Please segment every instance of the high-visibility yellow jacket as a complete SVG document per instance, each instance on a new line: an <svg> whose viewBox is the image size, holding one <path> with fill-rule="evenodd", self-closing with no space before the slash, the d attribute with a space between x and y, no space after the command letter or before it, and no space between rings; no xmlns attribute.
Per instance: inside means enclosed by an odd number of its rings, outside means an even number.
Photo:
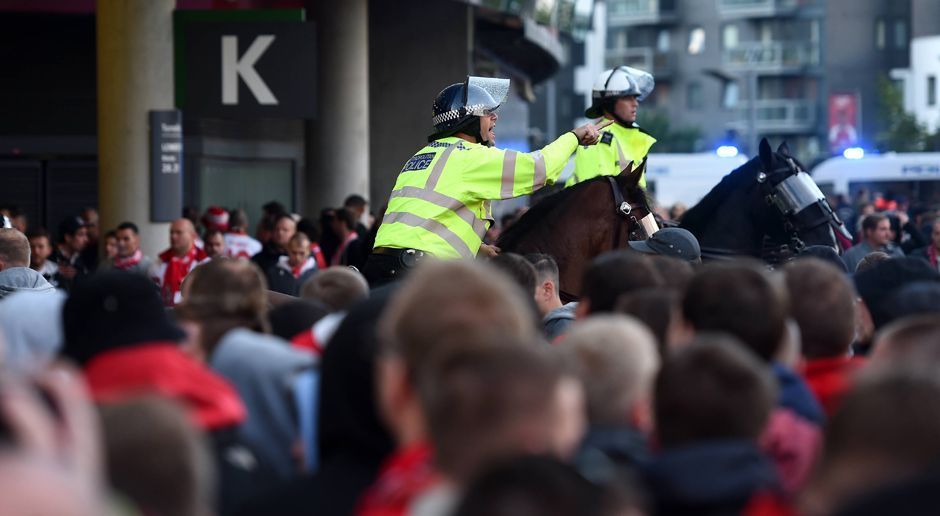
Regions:
<svg viewBox="0 0 940 516"><path fill-rule="evenodd" d="M492 223L491 201L527 195L545 185L554 183L578 144L577 137L570 131L539 151L528 153L493 148L469 142L457 137L447 137L431 142L406 162L399 175L390 197L388 207L376 237L375 247L382 247L420 250L442 259L473 258L479 250L484 234Z"/></svg>
<svg viewBox="0 0 940 516"><path fill-rule="evenodd" d="M564 185L568 187L595 177L605 175L618 175L632 160L637 167L647 155L656 139L636 128L627 128L615 122L602 130L599 142L592 146L580 146L576 151L574 163L574 171ZM645 171L640 180L640 186L646 188Z"/></svg>

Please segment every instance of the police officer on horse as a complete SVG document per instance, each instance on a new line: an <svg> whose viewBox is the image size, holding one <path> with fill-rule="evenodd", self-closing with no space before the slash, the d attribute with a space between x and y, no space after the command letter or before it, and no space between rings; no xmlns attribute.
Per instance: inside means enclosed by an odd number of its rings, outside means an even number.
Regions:
<svg viewBox="0 0 940 516"><path fill-rule="evenodd" d="M654 87L654 78L648 73L625 65L602 72L597 78L592 90L592 104L585 112L585 116L592 119L602 117L616 122L602 131L598 146L581 147L576 151L574 172L564 186L568 187L598 176L616 176L632 162L634 169L644 166L648 151L657 140L642 130L636 122L639 103L651 93ZM639 181L639 186L646 188L645 171Z"/></svg>
<svg viewBox="0 0 940 516"><path fill-rule="evenodd" d="M427 256L443 259L469 259L481 255L491 256L499 252L497 248L483 244L483 236L492 222L491 201L527 195L546 185L553 184L578 146L595 144L600 136L600 127L586 124L564 134L540 150L528 153L496 148L497 110L509 92L509 80L469 76L465 82L450 85L439 93L433 104L432 133L428 138L428 144L411 157L402 168L390 197L387 209L375 239L375 245L362 272L374 287L392 281Z"/></svg>

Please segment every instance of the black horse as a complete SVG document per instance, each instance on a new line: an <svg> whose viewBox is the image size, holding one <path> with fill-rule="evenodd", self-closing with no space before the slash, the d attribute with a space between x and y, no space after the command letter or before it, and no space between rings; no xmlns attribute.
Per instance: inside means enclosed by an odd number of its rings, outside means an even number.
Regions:
<svg viewBox="0 0 940 516"><path fill-rule="evenodd" d="M785 142L774 152L765 138L759 144L759 154L727 175L696 205L687 211L681 219L680 226L691 232L698 238L704 259L719 259L737 256L752 256L774 264L800 253L808 246L828 246L838 252L851 237L818 188L799 162L791 154Z"/></svg>

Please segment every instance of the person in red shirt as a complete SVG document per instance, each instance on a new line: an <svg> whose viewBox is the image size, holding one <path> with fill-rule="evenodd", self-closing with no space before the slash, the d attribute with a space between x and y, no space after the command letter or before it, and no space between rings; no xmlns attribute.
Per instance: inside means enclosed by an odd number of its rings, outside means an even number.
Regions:
<svg viewBox="0 0 940 516"><path fill-rule="evenodd" d="M182 217L173 222L170 227L170 247L158 255L159 260L151 271L152 278L159 285L163 301L165 306L173 306L181 301L181 286L184 278L197 266L210 260L207 254L195 245L196 231L191 221Z"/></svg>
<svg viewBox="0 0 940 516"><path fill-rule="evenodd" d="M852 356L851 346L855 333L855 304L854 291L845 274L833 266L820 260L809 258L795 261L784 268L785 281L791 300L791 316L800 327L803 361L800 372L828 416L832 416L852 382L853 375L864 363L864 358Z"/></svg>

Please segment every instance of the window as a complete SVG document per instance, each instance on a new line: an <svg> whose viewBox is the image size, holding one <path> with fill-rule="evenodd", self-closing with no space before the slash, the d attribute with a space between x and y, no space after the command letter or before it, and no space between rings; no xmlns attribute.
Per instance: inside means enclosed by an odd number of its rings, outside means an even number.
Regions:
<svg viewBox="0 0 940 516"><path fill-rule="evenodd" d="M724 84L722 104L725 109L732 109L737 106L739 99L739 86L737 82L729 81Z"/></svg>
<svg viewBox="0 0 940 516"><path fill-rule="evenodd" d="M705 43L705 32L703 28L699 27L692 28L689 34L688 53L691 55L696 55L700 54L704 51Z"/></svg>
<svg viewBox="0 0 940 516"><path fill-rule="evenodd" d="M876 21L875 32L875 47L878 49L884 49L886 40L886 28L884 19L879 19Z"/></svg>
<svg viewBox="0 0 940 516"><path fill-rule="evenodd" d="M908 42L907 25L906 21L902 19L895 20L894 33L894 47L897 49L903 49L907 48Z"/></svg>
<svg viewBox="0 0 940 516"><path fill-rule="evenodd" d="M727 25L723 28L722 35L722 42L723 48L728 49L732 49L738 46L739 38L739 33L737 25Z"/></svg>
<svg viewBox="0 0 940 516"><path fill-rule="evenodd" d="M670 34L668 30L662 30L658 33L657 42L657 50L662 53L670 52L671 41L670 40Z"/></svg>
<svg viewBox="0 0 940 516"><path fill-rule="evenodd" d="M697 82L690 82L687 86L687 108L691 110L698 110L702 109L704 103L703 98L702 86L701 83L696 81Z"/></svg>
<svg viewBox="0 0 940 516"><path fill-rule="evenodd" d="M936 104L937 91L936 84L936 76L930 74L927 78L927 106L935 106Z"/></svg>

